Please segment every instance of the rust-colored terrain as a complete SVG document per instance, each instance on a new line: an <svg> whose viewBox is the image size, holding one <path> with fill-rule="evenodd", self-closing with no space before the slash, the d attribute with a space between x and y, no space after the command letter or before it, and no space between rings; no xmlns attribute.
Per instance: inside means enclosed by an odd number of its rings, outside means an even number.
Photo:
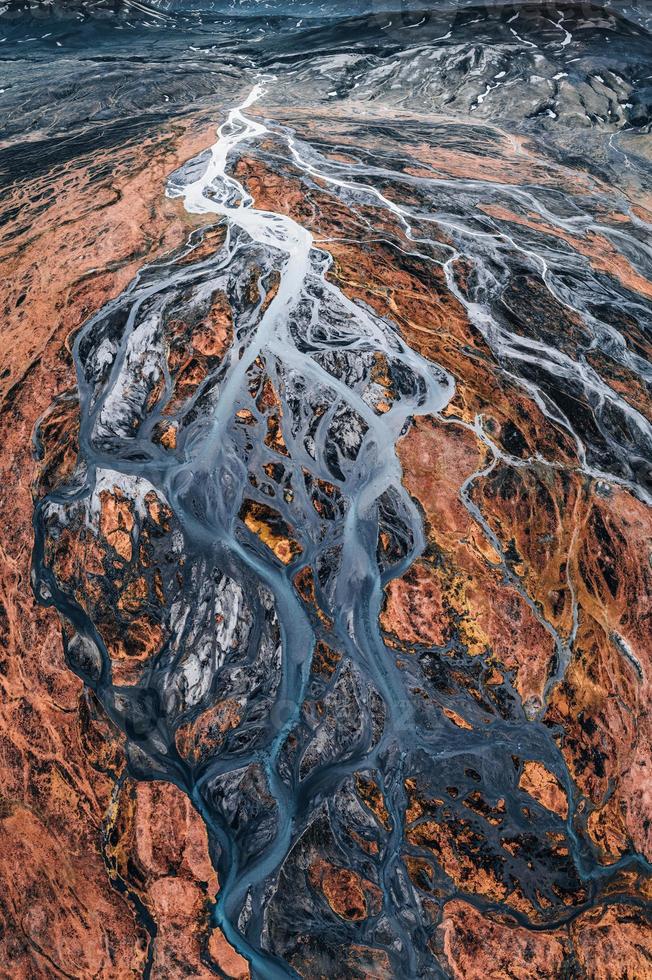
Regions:
<svg viewBox="0 0 652 980"><path fill-rule="evenodd" d="M551 12L438 12L310 21L232 23L195 12L110 11L103 26L82 2L75 27L55 2L32 54L12 54L15 81L0 148L2 303L0 543L0 978L199 978L629 980L652 978L652 720L652 404L650 398L652 299L650 156L640 66L652 61L648 27L606 10L592 18L565 3ZM13 38L26 45L41 16L11 5ZM54 64L50 113L43 93L50 58Z"/></svg>
<svg viewBox="0 0 652 980"><path fill-rule="evenodd" d="M150 959L157 976L172 976L191 968L195 976L215 975L201 960L207 955L230 966L234 978L245 975L244 965L208 924L207 909L217 889L202 822L185 797L167 784L136 785L125 775L122 739L94 697L65 665L58 616L37 604L29 587L33 536L33 496L69 475L75 463L78 413L69 345L86 317L125 287L143 263L182 245L196 224L160 192L167 174L210 142L213 129L205 117L190 118L142 141L106 152L107 170L96 154L34 179L17 182L7 201L1 259L4 271L3 310L4 361L1 416L3 451L0 499L1 525L2 702L0 710L2 772L0 802L3 835L0 958L2 976L21 978L54 976L139 977ZM35 453L33 434L38 422L47 451Z"/></svg>
<svg viewBox="0 0 652 980"><path fill-rule="evenodd" d="M262 208L282 207L309 226L334 257L331 274L346 294L394 321L411 347L446 368L456 377L456 396L439 417L418 416L397 447L405 487L420 506L429 542L425 553L387 586L380 624L401 668L412 672L415 658L437 692L413 691L461 730L483 729L496 715L506 717L515 697L531 721L540 721L551 733L567 768L568 783L516 746L510 756L509 782L518 790L523 814L548 813L545 849L526 858L558 865L567 884L552 887L568 909L585 907L588 895L570 868L567 823L570 807L574 829L590 842L602 868L635 853L650 861L650 695L652 620L650 613L652 514L636 493L584 472L571 438L504 377L455 296L423 266L366 237L360 221L332 207L318 188L306 194L289 174L285 180L244 159L238 171ZM447 903L432 949L444 954L455 977L559 977L569 968L588 976L646 976L652 967L649 928L643 911L652 897L649 878L633 864L609 880L602 900L561 929L533 933L508 926L457 899ZM451 886L436 883L442 871L458 890L514 909L533 922L544 921L549 902L538 892L536 906L523 893L517 879L505 880L511 857L529 853L529 834L501 836L506 803L489 783L460 802L457 788L448 786L442 800L429 798L427 786L407 775L406 866L414 885L440 899ZM478 175L472 158L429 150L429 162L434 173L472 179ZM562 330L566 342L582 320L551 305L549 297L536 329ZM586 175L561 172L558 179L585 194L600 188ZM514 163L509 152L492 160L492 180L512 179ZM495 844L464 819L470 811L478 814ZM598 250L603 267L619 278L625 262L613 263ZM444 649L436 667L419 651L432 646ZM558 647L569 645L568 662L559 678ZM647 394L636 405L649 419L652 407ZM589 254L590 243L572 242L582 255ZM636 277L628 273L627 287L638 292ZM348 146L335 122L339 146ZM470 269L460 269L462 287Z"/></svg>

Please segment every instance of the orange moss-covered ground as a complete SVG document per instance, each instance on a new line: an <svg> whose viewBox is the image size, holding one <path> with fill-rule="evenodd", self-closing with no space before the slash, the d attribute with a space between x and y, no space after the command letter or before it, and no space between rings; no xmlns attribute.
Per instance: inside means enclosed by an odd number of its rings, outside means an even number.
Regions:
<svg viewBox="0 0 652 980"><path fill-rule="evenodd" d="M111 153L112 180L91 184L82 160L72 172L47 175L57 191L48 207L7 230L18 234L0 245L5 268L2 339L8 355L0 389L0 426L4 447L0 485L0 686L0 821L3 830L0 952L18 978L66 974L109 978L139 976L150 954L155 976L212 976L201 957L212 957L229 977L247 976L247 966L208 924L207 910L217 885L208 857L205 830L184 796L171 786L117 783L124 765L119 737L64 663L56 615L35 605L29 588L32 488L38 469L65 474L74 462L75 401L49 415L56 455L36 464L30 443L34 425L56 396L74 386L68 339L88 315L122 289L145 260L182 243L191 224L162 194L166 173L211 141L212 129L196 119L175 131ZM412 347L453 373L458 388L444 419L418 418L398 447L406 487L422 509L431 548L426 556L388 587L380 623L390 643L408 653L415 644L445 645L455 630L471 659L492 650L497 682L507 670L523 703L536 705L567 734L562 749L584 809L587 831L608 864L633 848L650 856L650 633L650 512L624 489L605 490L578 473L574 443L512 384L500 377L490 351L433 267L377 241L377 230L393 223L378 211L374 234L365 236L356 217L318 188L309 193L297 178L280 176L250 157L236 168L260 207L289 213L329 241L334 263L330 274L346 294L392 320ZM625 901L580 914L564 929L534 932L484 915L469 902L449 900L434 944L455 977L557 977L576 967L590 977L646 977L652 968L649 935L638 907ZM477 863L466 826L444 824L435 801L425 799L408 779L407 839L437 857L456 887L530 915L526 900ZM492 459L486 443L469 426L478 414L495 444L516 427L526 456L538 453L563 469L502 463L474 481L473 498L511 560L522 591L503 579L496 552L459 498L463 483ZM339 918L361 922L378 911L377 890L352 870L322 863L311 868L312 884ZM181 753L196 758L205 739L219 740L238 720L238 705L223 703L177 737ZM573 594L580 608L573 657L562 682L544 699L553 651L553 640L523 596L528 596L562 638L571 635ZM525 760L520 789L564 820L570 803L555 777L533 760ZM531 181L563 180L512 141L497 150L492 180L510 181L520 166ZM474 178L480 165L476 155L416 148L413 153L425 171ZM103 539L128 561L130 515L116 494L102 501ZM250 509L248 526L286 563L298 554L288 528L272 528ZM351 946L349 961L369 976L387 976L383 953ZM389 820L379 788L367 783L364 799L381 826ZM10 203L29 207L44 185L28 181L14 189ZM566 242L602 269L600 242ZM180 366L180 391L202 375L199 363ZM223 325L200 343L222 351L229 330ZM120 601L137 614L141 594L136 580ZM623 880L622 892L641 898L644 887L635 878ZM153 948L139 902L159 926ZM582 194L589 179L568 176L569 187ZM425 857L408 864L411 876L428 869ZM640 289L623 264L613 273ZM461 730L470 724L449 709L448 719ZM500 821L500 800L485 818ZM333 655L318 651L327 674Z"/></svg>
<svg viewBox="0 0 652 980"><path fill-rule="evenodd" d="M167 174L211 142L215 127L197 115L137 142L102 152L111 165L108 175L93 179L89 164L100 162L96 153L36 179L17 182L5 197L7 219L0 242L3 372L0 381L0 605L0 823L3 841L0 863L0 973L20 980L49 976L141 977L151 939L130 895L135 887L125 871L126 892L113 886L133 857L144 871L146 885L140 881L141 899L159 928L152 955L153 976L179 975L180 964L194 976L214 976L200 961L201 948L207 947L231 977L247 976L246 967L219 936L207 930L207 904L217 887L208 858L204 826L179 791L167 786L134 787L128 782L113 803L114 784L124 765L119 736L64 662L57 614L36 605L30 586L32 535L32 487L40 467L45 488L51 471L61 478L74 466L76 413L74 398L50 411L46 427L57 454L37 464L31 442L35 424L59 394L74 388L75 379L69 351L70 337L90 314L120 292L146 260L182 245L193 226L178 205L163 194ZM119 840L107 837L109 826L121 827Z"/></svg>
<svg viewBox="0 0 652 980"><path fill-rule="evenodd" d="M395 322L410 346L454 374L457 392L441 419L418 418L397 446L405 485L423 511L430 548L402 577L389 583L380 623L391 645L408 653L415 644L443 646L456 634L471 658L490 651L495 668L487 684L499 684L507 670L524 705L564 731L563 750L578 797L584 797L580 818L606 865L633 849L650 856L650 680L652 676L649 543L652 538L651 512L625 489L605 486L581 474L574 442L511 381L501 376L488 347L467 321L463 308L431 266L370 238L367 226L330 197L326 186L306 192L298 176L273 174L258 160L243 158L236 169L261 208L280 209L306 224L335 258L330 275L347 295ZM652 940L648 923L638 904L600 905L561 930L535 932L486 916L464 901L447 903L435 948L456 978L493 977L554 978L572 969L587 977L644 977L652 974ZM441 822L437 801L421 801L412 786L407 819L423 818L405 833L410 844L430 851L459 888L536 918L533 909L517 889L509 894L500 880L484 869L467 828ZM562 185L581 195L595 188L593 178L549 167L520 142L502 139L488 171L485 156L419 147L420 173L509 182L518 174L536 183ZM516 432L523 460L538 455L542 462L524 467L506 460L474 479L471 494L508 558L519 589L504 578L496 551L459 497L464 481L492 463L491 442L502 450ZM571 239L532 221L528 226L544 234L554 233L597 268L647 296L649 288L621 256L616 263L597 238ZM570 804L556 777L534 760L525 760L518 788L565 821ZM578 627L571 660L563 680L546 693L554 653L553 628L564 642L573 631L573 599L578 605ZM640 902L647 893L643 879L626 875L613 886ZM411 877L428 873L428 860L411 857L406 862ZM562 325L571 344L583 326L568 316ZM334 118L335 141L346 146L346 127ZM471 726L450 708L445 716L462 730ZM480 798L484 818L500 822L500 807L492 812ZM649 397L635 390L636 405L649 414ZM562 837L550 844L557 855L567 854ZM565 901L581 905L587 897L581 889ZM309 131L312 123L296 113L292 120ZM472 429L481 415L486 440ZM534 614L527 597L552 629L546 629ZM509 216L486 208L499 222ZM425 807L432 807L432 819L424 822ZM628 383L615 374L614 388ZM537 302L537 283L531 283L533 302ZM385 213L379 227L392 227Z"/></svg>

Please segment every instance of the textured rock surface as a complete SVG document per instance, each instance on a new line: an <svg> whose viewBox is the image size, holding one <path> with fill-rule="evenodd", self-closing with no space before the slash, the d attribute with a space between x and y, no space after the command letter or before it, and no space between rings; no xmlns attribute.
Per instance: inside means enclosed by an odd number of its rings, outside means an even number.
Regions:
<svg viewBox="0 0 652 980"><path fill-rule="evenodd" d="M123 740L94 697L65 665L57 615L37 605L29 588L32 541L32 485L37 478L47 490L70 475L76 458L77 401L69 392L73 381L69 341L89 312L120 291L146 259L183 242L193 226L159 191L165 173L204 146L211 132L204 121L180 122L174 133L111 152L111 174L92 180L83 161L66 177L55 172L46 180L17 182L7 202L24 201L21 212L6 225L2 259L5 272L3 339L6 344L1 421L3 441L1 507L2 521L1 609L2 613L2 785L0 808L5 849L1 864L2 962L11 965L11 976L141 976L151 953L149 927L130 898L134 885L117 890L107 842L116 786L124 770ZM182 918L179 928L184 949L193 933L206 928L205 897L166 895L164 883L159 885L159 904L151 910L152 920L168 924L171 899ZM177 815L165 812L167 823L161 825L162 802L140 814L141 836L161 833L173 848L185 836L189 815L185 798ZM203 827L195 814L192 840L198 872L215 891ZM156 962L163 961L177 949L178 935L163 930L156 943ZM47 210L26 202L39 200L46 183L56 186L61 183ZM33 457L32 432L40 417L44 448L40 460ZM189 951L197 966L202 967L196 950ZM102 243L101 252L92 251L95 241Z"/></svg>
<svg viewBox="0 0 652 980"><path fill-rule="evenodd" d="M11 977L452 978L645 978L652 969L650 860L651 485L649 99L644 80L652 55L643 19L574 7L380 13L336 23L323 9L271 22L268 8L249 19L79 2L73 10L12 3L2 13L11 41L0 169L4 190L1 401L0 572L0 824L0 971Z"/></svg>

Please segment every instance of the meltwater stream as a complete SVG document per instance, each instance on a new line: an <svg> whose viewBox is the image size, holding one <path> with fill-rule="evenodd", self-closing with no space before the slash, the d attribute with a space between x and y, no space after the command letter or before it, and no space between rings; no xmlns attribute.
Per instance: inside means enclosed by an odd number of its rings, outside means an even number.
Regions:
<svg viewBox="0 0 652 980"><path fill-rule="evenodd" d="M220 215L227 220L229 231L242 230L250 241L281 256L279 285L251 337L224 379L213 415L186 439L186 460L166 476L166 498L196 520L196 500L203 493L200 522L194 527L199 546L211 539L243 562L274 593L282 640L282 679L278 688L276 714L280 730L251 758L263 758L270 789L280 811L277 836L245 874L238 875L238 861L227 834L207 818L223 848L221 890L215 917L235 946L242 950L242 942L231 926L253 886L277 872L302 827L302 814L297 812L298 786L288 785L278 773L278 760L286 739L299 720L306 693L314 636L286 579L253 560L234 538L230 520L225 523L224 476L231 468L234 449L228 438L228 427L241 400L248 372L259 357L272 358L303 386L323 388L363 420L366 430L356 467L343 480L348 511L343 531L341 568L333 592L341 628L349 633L347 644L353 660L373 682L387 707L387 728L396 728L408 705L397 671L382 657L377 623L380 604L380 579L368 524L376 499L394 487L412 521L415 541L421 541L419 516L400 483L400 468L391 449L407 420L415 411L438 412L454 392L451 379L418 357L395 337L387 338L387 328L358 309L325 279L330 257L314 248L312 234L289 217L256 209L243 187L226 173L230 151L242 141L264 136L267 127L242 115L260 97L264 85L257 84L240 107L231 111L221 128L204 172L188 185L181 179L172 179L167 193L182 196L187 211ZM291 323L314 325L324 313L321 308L338 307L347 319L347 349L368 350L394 348L396 357L415 378L416 398L406 398L389 413L377 416L362 398L299 349L290 329ZM323 449L316 445L314 459L299 448L297 438L286 438L295 484L300 482L302 465L324 481L332 478ZM313 533L302 537L304 556L316 564L323 549L321 527L314 521ZM247 946L245 953L268 976L287 975L285 970L262 959L257 949ZM234 766L215 764L197 782L193 796L201 802L201 790L217 772L224 773ZM336 774L320 786L321 794L342 775ZM193 499L191 509L186 504L187 494Z"/></svg>
<svg viewBox="0 0 652 980"><path fill-rule="evenodd" d="M257 84L220 127L215 145L171 176L167 193L205 221L180 254L145 267L124 293L89 319L74 343L80 406L79 463L72 483L50 493L37 507L34 569L39 597L62 614L68 662L95 693L126 738L130 772L139 779L169 779L188 794L206 822L220 887L211 918L262 979L298 975L284 955L282 936L295 913L298 933L314 924L314 913L293 890L289 867L313 865L316 845L337 865L346 823L363 819L350 785L361 775L379 786L386 838L377 860L374 915L352 926L326 921L336 940L388 951L394 977L434 976L427 935L403 869L407 777L416 766L440 787L483 779L507 808L504 819L515 831L525 831L523 811L511 800L509 767L515 750L544 761L573 799L566 763L548 728L518 713L471 732L420 722L407 675L379 630L383 589L427 548L421 511L405 489L395 447L415 416L441 416L456 392L452 375L412 350L389 321L346 296L329 274L332 260L306 227L284 214L261 210L229 169L245 145L280 139L301 174L383 207L404 230L406 247L429 243L413 231L408 211L372 186L334 176L310 160L289 131L246 115L272 79ZM586 886L586 902L603 871L572 831L573 806L566 821L539 815L541 837L567 831L572 852L566 861L514 864L514 874L541 890L549 925L570 919L563 890ZM560 637L510 568L500 543L472 499L472 484L505 458L479 420L467 424L487 446L487 462L464 483L460 499L500 558L500 569L554 641L557 664L546 691L563 676L577 625L575 598L571 636ZM448 285L475 325L515 362L530 356L460 291L451 269L461 253L451 244L442 263ZM107 575L71 589L59 554L64 538L77 537L87 565L100 528ZM582 371L603 397L615 397L567 357L541 348L540 359L553 358L560 371ZM526 375L522 382L548 414L551 407ZM442 219L440 226L464 239L473 232ZM497 266L500 239L487 236ZM509 908L519 923L532 926L526 913ZM392 539L392 549L379 548L380 531ZM319 657L328 664L318 679L314 666ZM479 908L493 903L473 896Z"/></svg>
<svg viewBox="0 0 652 980"><path fill-rule="evenodd" d="M213 919L262 978L295 974L260 948L262 896L314 813L316 801L325 800L345 775L398 747L393 733L411 730L409 701L400 674L380 640L381 575L376 554L378 499L391 493L413 541L400 563L405 568L423 545L421 518L401 484L401 472L392 446L414 412L438 413L455 390L449 376L411 351L387 324L352 303L326 277L330 256L314 246L311 233L289 217L257 209L242 186L226 173L230 152L246 140L261 139L268 129L243 115L264 90L261 83L228 116L212 149L174 175L167 191L194 214L217 216L225 222L224 243L214 254L195 262L191 245L182 259L145 268L125 293L90 320L74 343L80 394L82 482L51 495L37 512L37 529L52 534L52 521L73 522L80 511L90 526L103 493L117 493L144 516L146 496L153 491L170 508L177 535L173 546L193 568L171 608L170 638L137 685L116 685L110 654L98 629L76 601L65 595L44 560L44 540L36 545L41 598L54 602L77 634L67 647L68 658L130 740L132 768L144 778L165 777L188 792L205 819L215 846L220 888ZM290 582L298 560L287 569L248 548L235 528L254 455L270 455L264 444L242 446L237 412L258 414L251 398L252 375L262 364L278 390L285 391L283 411L284 469L304 507L297 529L302 548L301 563L329 569L330 608L338 641L368 688L382 697L384 734L370 736L377 723L364 725L341 767L332 759L311 772L308 786L280 764L290 733L302 720L315 634ZM253 314L245 307L233 324L234 339L216 373L216 384L178 414L177 452L172 460L154 439L173 383L163 363L162 321L171 308L213 295L229 276L236 289L251 254L260 276ZM270 662L260 664L263 674L279 674L251 749L226 752L192 771L180 759L174 747L174 730L211 704L229 654L241 655L238 641L256 657L256 638ZM270 809L277 813L275 830L255 857L242 858L249 844L239 841L211 797L229 775L259 765ZM389 410L379 415L361 389L378 351L402 371L404 391ZM329 528L306 496L307 476L341 498L342 526ZM208 653L206 645L221 645L185 620L201 616L212 601L236 640ZM341 379L325 368L340 351L353 352L362 364L363 378ZM218 600L206 597L205 575L212 575L220 587L232 575ZM404 925L395 926L412 971L415 958ZM326 422L314 433L313 398L321 398ZM387 868L398 855L387 853ZM150 410L155 389L159 405ZM241 926L244 907L250 921Z"/></svg>

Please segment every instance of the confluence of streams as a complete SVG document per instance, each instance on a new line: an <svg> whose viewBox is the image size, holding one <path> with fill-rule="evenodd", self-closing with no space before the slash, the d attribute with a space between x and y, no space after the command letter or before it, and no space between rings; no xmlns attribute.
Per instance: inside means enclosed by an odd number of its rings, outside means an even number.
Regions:
<svg viewBox="0 0 652 980"><path fill-rule="evenodd" d="M209 154L189 163L170 179L168 195L181 198L188 212L223 218L226 237L218 252L193 260L194 243L181 258L145 267L127 291L89 321L74 343L80 395L80 462L77 481L55 491L37 506L34 569L40 599L56 606L76 635L66 640L69 663L97 695L110 717L129 736L131 770L142 778L168 778L188 794L206 822L221 887L212 914L231 944L250 960L255 975L267 978L298 976L289 965L263 948L265 900L294 844L345 778L363 768L378 771L392 829L382 860L382 906L404 959L406 977L420 976L409 897L396 900L404 812L403 763L409 752L423 752L434 766L469 750L507 758L514 743L544 757L567 789L571 782L559 749L543 725L495 721L489 735L424 730L418 723L403 674L381 636L379 622L384 586L407 569L425 548L422 514L402 484L395 444L415 415L435 415L449 424L469 425L440 415L456 391L451 376L413 351L386 321L346 297L326 276L331 260L308 230L288 216L257 209L242 185L226 172L231 154L242 142L263 137L269 128L244 114L264 92L260 83L227 117ZM170 509L176 530L174 548L183 555L184 579L170 613L170 639L137 685L116 685L105 641L83 606L62 589L47 559L47 538L53 523L68 524L75 515L92 525L103 493L114 487L131 498L139 515L151 488ZM251 546L237 520L253 466L267 458L263 440L243 439L233 424L238 412L258 417L249 392L261 365L283 395L284 466L294 491L278 509L301 534L301 564L323 569L320 587L340 650L354 667L369 715L341 758L326 756L302 776L287 760L292 734L301 725L316 631L291 582L298 562L282 567ZM171 392L171 379L164 361L162 323L167 309L192 297L203 302L219 283L241 280L253 256L262 270L253 312L244 310L212 387L186 409L175 456L168 456L153 437L164 417L151 392ZM217 672L228 664L227 649L247 652L240 665L270 676L261 710L249 714L250 741L193 769L175 749L175 732L213 702ZM563 676L578 621L565 639L548 623L511 570L497 538L471 498L472 484L503 459L526 467L497 448L478 417L471 427L486 446L489 459L462 487L461 500L500 558L502 572L555 642L557 667L547 683L547 691ZM224 812L235 774L258 766L273 826L262 846L250 854ZM403 227L408 244L429 243L413 234L409 212L372 187L336 178L305 159L291 134L282 133L295 165L307 176L386 208ZM377 351L389 356L405 381L390 409L378 414L364 394L370 359ZM382 564L377 551L380 500L391 500L407 542L399 560ZM332 483L335 454L342 502L341 519L329 527L307 498L307 478ZM448 286L481 332L506 345L488 311L462 296L452 273L460 253L451 246L443 266ZM584 879L602 874L574 836L572 806L566 826ZM360 359L363 379L328 369L330 356ZM217 617L228 641L206 639ZM543 410L550 410L533 385L523 384ZM311 399L321 392L317 425ZM603 871L613 876L625 858ZM563 370L581 370L566 358ZM514 345L513 357L527 356Z"/></svg>

